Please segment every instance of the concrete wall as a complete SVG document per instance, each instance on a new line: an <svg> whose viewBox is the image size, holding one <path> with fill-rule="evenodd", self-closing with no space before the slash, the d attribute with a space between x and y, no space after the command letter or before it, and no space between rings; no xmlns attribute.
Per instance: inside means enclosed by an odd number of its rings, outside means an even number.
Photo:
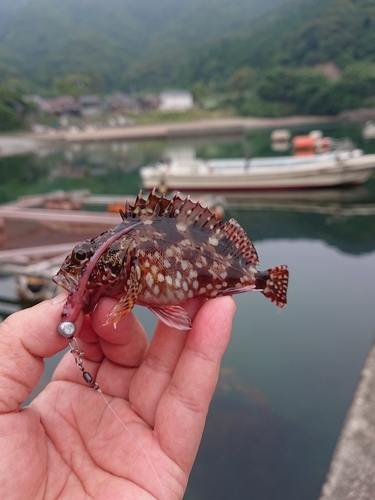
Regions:
<svg viewBox="0 0 375 500"><path fill-rule="evenodd" d="M320 500L375 500L375 347L374 345L367 359L363 370L361 380L359 384L345 422L331 463L326 482L323 487Z"/></svg>

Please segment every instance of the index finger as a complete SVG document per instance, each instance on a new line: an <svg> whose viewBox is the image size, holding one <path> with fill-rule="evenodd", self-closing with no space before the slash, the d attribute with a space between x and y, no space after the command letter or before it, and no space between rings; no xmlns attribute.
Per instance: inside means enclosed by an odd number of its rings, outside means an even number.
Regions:
<svg viewBox="0 0 375 500"><path fill-rule="evenodd" d="M58 334L57 327L61 320L61 312L67 295L64 293L53 299L45 301L33 307L14 313L0 324L0 385L1 389L0 398L0 412L8 412L17 410L22 402L26 400L41 377L44 367L43 358L52 356L67 347L67 340ZM78 328L82 320L81 316L77 323Z"/></svg>

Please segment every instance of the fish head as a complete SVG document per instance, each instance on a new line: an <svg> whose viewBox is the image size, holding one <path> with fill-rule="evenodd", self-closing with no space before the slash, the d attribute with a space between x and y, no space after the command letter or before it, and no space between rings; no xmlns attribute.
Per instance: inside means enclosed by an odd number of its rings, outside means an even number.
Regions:
<svg viewBox="0 0 375 500"><path fill-rule="evenodd" d="M87 264L90 259L94 254L95 250L88 242L84 242L75 246L71 253L65 259L58 273L52 278L54 282L65 289L70 292L77 286Z"/></svg>
<svg viewBox="0 0 375 500"><path fill-rule="evenodd" d="M106 242L113 232L103 233L98 237L77 244L69 255L65 259L58 273L52 278L54 282L65 289L69 292L73 292L75 288L79 285L83 277L85 276L84 282L85 290L87 294L100 288L100 295L105 295L109 291L123 286L123 282L126 277L124 265L127 257L130 240L124 237L117 240L107 247Z"/></svg>

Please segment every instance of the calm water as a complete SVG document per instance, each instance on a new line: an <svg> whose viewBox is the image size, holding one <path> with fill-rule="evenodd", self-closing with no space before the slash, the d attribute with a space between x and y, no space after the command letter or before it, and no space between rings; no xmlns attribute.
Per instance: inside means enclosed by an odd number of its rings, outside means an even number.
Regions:
<svg viewBox="0 0 375 500"><path fill-rule="evenodd" d="M249 499L254 500L317 500L344 419L360 375L360 371L374 338L375 312L373 304L375 276L375 215L352 216L349 212L359 206L375 207L375 177L365 187L353 190L332 190L310 194L308 200L289 199L287 209L283 199L273 195L271 200L263 200L264 210L252 210L250 195L230 201L225 217L236 217L256 244L262 269L285 263L289 265L291 275L287 309L279 310L258 294L246 294L236 297L237 310L231 343L225 356L220 380L210 411L204 436L186 495L187 500ZM269 155L269 132L253 134L245 139L212 139L199 141L120 143L87 146L34 157L14 158L0 162L0 203L21 194L62 189L88 188L97 193L135 193L140 186L137 168L164 155L242 156L247 148L254 155ZM375 142L361 143L359 126L343 124L325 129L326 134L337 138L350 135L366 152L375 152ZM151 333L156 320L144 308L136 308L136 312ZM13 297L13 283L11 279L1 279L0 297ZM49 360L43 380L48 380L57 360Z"/></svg>

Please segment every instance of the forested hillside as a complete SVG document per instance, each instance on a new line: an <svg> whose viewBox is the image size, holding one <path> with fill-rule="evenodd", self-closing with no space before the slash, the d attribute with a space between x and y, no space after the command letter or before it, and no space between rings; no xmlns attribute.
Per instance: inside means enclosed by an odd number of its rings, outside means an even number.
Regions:
<svg viewBox="0 0 375 500"><path fill-rule="evenodd" d="M52 86L53 78L75 73L88 73L98 88L107 91L124 85L124 76L133 63L148 59L148 54L156 54L167 59L177 50L181 53L189 54L189 50L201 43L205 44L246 29L246 24L282 0L232 0L207 0L203 3L199 0L159 0L155 2L148 0L87 0L62 0L55 2L48 0L19 0L12 6L9 0L8 8L2 7L7 14L6 22L0 23L0 68L8 74L19 72L27 80L41 87ZM166 74L162 86L169 82ZM141 86L147 86L147 82L141 82Z"/></svg>
<svg viewBox="0 0 375 500"><path fill-rule="evenodd" d="M0 9L0 85L14 91L40 93L45 96L66 92L66 83L77 82L79 93L106 93L116 90L132 93L156 92L169 87L191 88L198 104L213 103L218 106L235 108L238 113L256 115L278 115L294 113L335 114L347 108L375 105L375 0L204 0L157 0L78 0L1 0ZM325 73L327 66L334 70L334 75ZM0 87L0 112L2 107Z"/></svg>

